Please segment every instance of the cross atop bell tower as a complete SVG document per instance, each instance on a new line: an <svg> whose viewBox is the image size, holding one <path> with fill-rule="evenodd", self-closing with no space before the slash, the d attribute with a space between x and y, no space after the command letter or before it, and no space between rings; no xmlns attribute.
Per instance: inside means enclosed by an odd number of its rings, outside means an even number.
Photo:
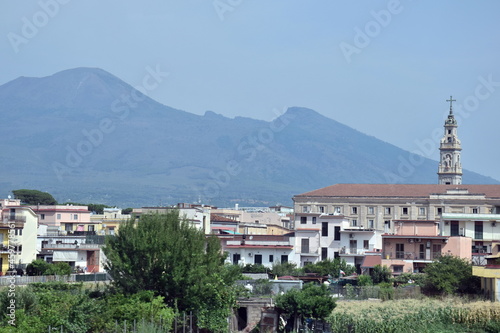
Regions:
<svg viewBox="0 0 500 333"><path fill-rule="evenodd" d="M438 183L441 184L454 184L452 185L462 184L462 170L460 158L461 152L461 143L457 136L457 122L453 114L452 104L455 100L450 95L450 99L446 101L450 103L450 111L444 125L444 135L440 143L440 160L438 170Z"/></svg>

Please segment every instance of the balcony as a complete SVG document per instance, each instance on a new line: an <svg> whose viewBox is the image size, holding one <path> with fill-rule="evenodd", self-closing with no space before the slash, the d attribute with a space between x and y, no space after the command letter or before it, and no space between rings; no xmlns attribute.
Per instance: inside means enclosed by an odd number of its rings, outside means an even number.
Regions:
<svg viewBox="0 0 500 333"><path fill-rule="evenodd" d="M83 244L77 243L79 244L71 243L59 243L57 244L43 244L42 248L45 249L65 249L84 250L88 249L90 250L94 250L100 248L100 244L91 244L81 243Z"/></svg>
<svg viewBox="0 0 500 333"><path fill-rule="evenodd" d="M14 215L6 214L4 215L3 216L3 221L4 223L13 222L21 222L25 223L26 221L26 216L18 214Z"/></svg>
<svg viewBox="0 0 500 333"><path fill-rule="evenodd" d="M360 256L364 256L366 252L373 251L375 247L371 246L368 248L360 248L354 247L346 248L344 247L340 249L339 254L342 255L349 255Z"/></svg>

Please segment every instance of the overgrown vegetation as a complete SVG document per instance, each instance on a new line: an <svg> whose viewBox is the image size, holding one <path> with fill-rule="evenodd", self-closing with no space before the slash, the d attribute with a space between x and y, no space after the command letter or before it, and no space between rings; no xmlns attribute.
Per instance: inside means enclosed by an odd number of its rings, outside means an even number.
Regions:
<svg viewBox="0 0 500 333"><path fill-rule="evenodd" d="M212 331L227 331L227 319L236 303L237 290L233 282L241 275L234 268L224 265L225 255L221 254L220 241L214 236L206 238L203 231L192 226L188 221L180 219L177 211L172 211L166 214L143 214L138 222L132 219L122 225L117 236L108 238L104 251L108 259L106 269L113 278L114 287L125 295L132 295L144 291L151 291L164 299L166 305L178 311L192 311L196 313L199 326Z"/></svg>
<svg viewBox="0 0 500 333"><path fill-rule="evenodd" d="M318 285L311 283L307 283L301 290L293 288L284 294L276 296L276 307L288 317L287 326L295 330L297 327L297 320L300 318L324 319L330 315L337 304L332 297L330 292L325 285Z"/></svg>
<svg viewBox="0 0 500 333"><path fill-rule="evenodd" d="M8 288L0 292L0 332L12 332L33 333L46 332L49 327L66 332L84 333L89 332L113 332L116 322L120 323L120 327L130 330L134 322L139 323L147 323L151 326L171 327L175 313L173 309L167 307L162 297L154 295L153 291L145 291L127 296L110 290L102 291L98 288L91 290L83 288L83 284L71 284L59 282L35 283L25 287L17 287L15 297L16 303L15 322L9 322L8 306L11 299Z"/></svg>
<svg viewBox="0 0 500 333"><path fill-rule="evenodd" d="M337 306L327 320L331 325L332 331L340 333L348 332L367 333L431 332L451 333L456 332L499 332L500 326L500 304L482 301L468 302L459 298L453 298L435 299L427 298L418 300L410 299L382 302L365 301L343 302L338 302Z"/></svg>

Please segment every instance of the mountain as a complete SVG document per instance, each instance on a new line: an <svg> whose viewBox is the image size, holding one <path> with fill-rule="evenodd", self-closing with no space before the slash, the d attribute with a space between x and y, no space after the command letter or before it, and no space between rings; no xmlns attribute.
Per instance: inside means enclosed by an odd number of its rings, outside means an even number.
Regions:
<svg viewBox="0 0 500 333"><path fill-rule="evenodd" d="M50 192L60 202L70 201L135 207L183 202L199 202L221 206L290 204L293 195L338 183L437 183L437 161L416 157L400 148L364 134L306 108L292 107L271 122L239 117L231 119L210 111L201 116L168 107L153 100L106 71L94 68L78 68L60 72L48 77L38 78L21 77L0 86L0 145L4 158L0 160L0 194L7 196L11 190L25 188ZM491 184L497 180L464 170L464 183Z"/></svg>

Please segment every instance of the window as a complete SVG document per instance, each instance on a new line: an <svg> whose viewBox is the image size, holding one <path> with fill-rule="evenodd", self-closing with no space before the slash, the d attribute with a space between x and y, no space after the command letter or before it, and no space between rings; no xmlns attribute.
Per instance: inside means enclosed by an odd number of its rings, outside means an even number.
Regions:
<svg viewBox="0 0 500 333"><path fill-rule="evenodd" d="M432 244L433 259L437 258L437 257L441 256L441 244Z"/></svg>
<svg viewBox="0 0 500 333"><path fill-rule="evenodd" d="M393 265L393 273L403 273L403 267L405 266L401 265Z"/></svg>
<svg viewBox="0 0 500 333"><path fill-rule="evenodd" d="M23 229L15 229L15 235L17 236L21 236L23 231Z"/></svg>
<svg viewBox="0 0 500 333"><path fill-rule="evenodd" d="M309 213L309 206L303 206L302 208L302 212L305 213Z"/></svg>
<svg viewBox="0 0 500 333"><path fill-rule="evenodd" d="M437 215L441 215L443 212L443 208L441 207L437 207L436 212Z"/></svg>
<svg viewBox="0 0 500 333"><path fill-rule="evenodd" d="M472 208L472 213L474 214L478 214L478 208Z"/></svg>
<svg viewBox="0 0 500 333"><path fill-rule="evenodd" d="M426 214L426 210L425 207L419 207L419 215L424 215Z"/></svg>
<svg viewBox="0 0 500 333"><path fill-rule="evenodd" d="M391 226L390 220L385 220L384 223L385 228L384 231L387 232L390 230Z"/></svg>
<svg viewBox="0 0 500 333"><path fill-rule="evenodd" d="M95 231L95 226L93 225L88 225L88 231Z"/></svg>
<svg viewBox="0 0 500 333"><path fill-rule="evenodd" d="M288 255L281 255L281 263L287 263L288 261Z"/></svg>
<svg viewBox="0 0 500 333"><path fill-rule="evenodd" d="M367 250L369 249L369 240L363 240L363 248Z"/></svg>
<svg viewBox="0 0 500 333"><path fill-rule="evenodd" d="M328 222L322 222L322 227L321 236L325 237L328 236Z"/></svg>
<svg viewBox="0 0 500 333"><path fill-rule="evenodd" d="M316 224L316 217L312 217L312 223L315 224Z"/></svg>
<svg viewBox="0 0 500 333"><path fill-rule="evenodd" d="M325 213L325 207L323 206L319 206L319 212L321 213Z"/></svg>
<svg viewBox="0 0 500 333"><path fill-rule="evenodd" d="M78 220L78 214L74 214L73 218L74 220Z"/></svg>
<svg viewBox="0 0 500 333"><path fill-rule="evenodd" d="M341 214L341 207L340 206L336 206L334 209L334 213L339 214Z"/></svg>
<svg viewBox="0 0 500 333"><path fill-rule="evenodd" d="M404 259L404 244L402 243L400 244L396 244L396 258L399 259Z"/></svg>
<svg viewBox="0 0 500 333"><path fill-rule="evenodd" d="M300 223L302 224L306 224L307 222L307 217L303 216L301 216L300 219Z"/></svg>
<svg viewBox="0 0 500 333"><path fill-rule="evenodd" d="M352 254L356 254L357 252L357 240L350 239L352 240L349 241L350 253Z"/></svg>
<svg viewBox="0 0 500 333"><path fill-rule="evenodd" d="M425 259L425 246L424 244L420 244L419 247L419 259Z"/></svg>
<svg viewBox="0 0 500 333"><path fill-rule="evenodd" d="M65 231L72 231L73 229L73 225L70 223L66 223L65 226Z"/></svg>
<svg viewBox="0 0 500 333"><path fill-rule="evenodd" d="M351 225L352 227L356 227L358 223L356 222L358 222L357 219L352 219L351 221Z"/></svg>
<svg viewBox="0 0 500 333"><path fill-rule="evenodd" d="M354 214L358 214L358 208L356 207L351 207L351 213Z"/></svg>
<svg viewBox="0 0 500 333"><path fill-rule="evenodd" d="M368 228L370 229L374 229L374 221L375 220L371 219L369 220L368 221Z"/></svg>
<svg viewBox="0 0 500 333"><path fill-rule="evenodd" d="M475 234L474 239L483 239L483 222L481 221L475 221Z"/></svg>
<svg viewBox="0 0 500 333"><path fill-rule="evenodd" d="M56 216L57 219L61 219L61 215L59 212Z"/></svg>
<svg viewBox="0 0 500 333"><path fill-rule="evenodd" d="M322 247L321 250L321 260L326 260L328 256L328 248L324 247Z"/></svg>
<svg viewBox="0 0 500 333"><path fill-rule="evenodd" d="M262 264L262 255L260 254L255 254L254 257L254 264Z"/></svg>
<svg viewBox="0 0 500 333"><path fill-rule="evenodd" d="M272 263L273 263L274 259L274 255L269 255L269 262Z"/></svg>
<svg viewBox="0 0 500 333"><path fill-rule="evenodd" d="M402 207L402 215L408 215L408 207Z"/></svg>
<svg viewBox="0 0 500 333"><path fill-rule="evenodd" d="M40 216L41 220L44 220L45 218L45 214L41 214Z"/></svg>
<svg viewBox="0 0 500 333"><path fill-rule="evenodd" d="M459 236L459 221L451 221L450 224L450 236Z"/></svg>
<svg viewBox="0 0 500 333"><path fill-rule="evenodd" d="M302 238L301 241L301 253L310 253L309 244L309 239L307 238Z"/></svg>
<svg viewBox="0 0 500 333"><path fill-rule="evenodd" d="M384 210L385 215L390 215L391 213L391 207L385 207Z"/></svg>
<svg viewBox="0 0 500 333"><path fill-rule="evenodd" d="M238 264L241 259L241 255L239 253L235 253L234 255L233 253L233 264L236 265Z"/></svg>
<svg viewBox="0 0 500 333"><path fill-rule="evenodd" d="M339 252L334 252L334 259L341 257L339 256Z"/></svg>
<svg viewBox="0 0 500 333"><path fill-rule="evenodd" d="M340 241L340 226L335 226L334 229L334 240L336 241Z"/></svg>
<svg viewBox="0 0 500 333"><path fill-rule="evenodd" d="M366 212L370 215L373 215L374 213L374 207L368 207L368 212Z"/></svg>

